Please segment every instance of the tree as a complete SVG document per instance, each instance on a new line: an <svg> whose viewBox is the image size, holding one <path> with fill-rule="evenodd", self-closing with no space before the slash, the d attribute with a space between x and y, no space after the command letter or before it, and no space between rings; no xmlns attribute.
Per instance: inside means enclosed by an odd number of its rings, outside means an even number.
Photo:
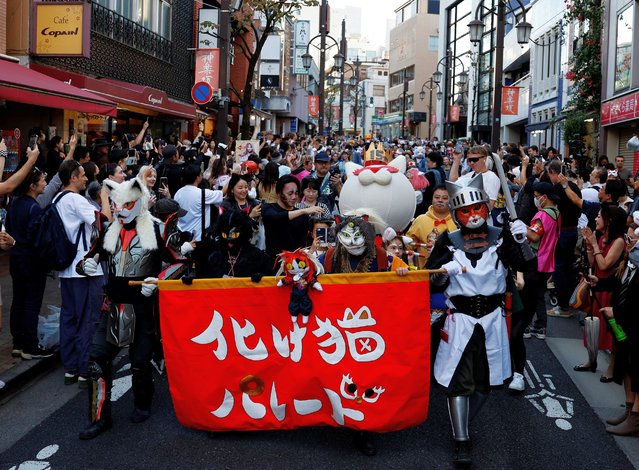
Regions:
<svg viewBox="0 0 639 470"><path fill-rule="evenodd" d="M601 62L601 44L603 32L603 24L604 6L602 0L564 0L566 7L565 19L570 23L574 22L577 30L576 37L578 43L570 62L570 69L566 75L566 79L573 80L575 90L567 104L567 108L562 112L566 117L566 122L563 127L566 139L573 139L573 134L578 133L574 129L572 134L568 134L567 129L575 127L573 123L584 128L583 119L592 119L594 132L592 136L592 146L596 149L597 132L600 115L602 79Z"/></svg>
<svg viewBox="0 0 639 470"><path fill-rule="evenodd" d="M250 113L252 109L251 100L253 96L255 71L268 36L275 32L279 24L284 21L294 21L296 12L305 6L319 6L319 0L244 0L242 6L234 12L231 28L231 33L236 54L238 50L246 59L248 63L247 73L242 88L231 82L231 92L236 97L240 104L243 114L241 126L241 139L247 139L251 138L250 125ZM200 32L208 35L212 25L204 21L200 26Z"/></svg>

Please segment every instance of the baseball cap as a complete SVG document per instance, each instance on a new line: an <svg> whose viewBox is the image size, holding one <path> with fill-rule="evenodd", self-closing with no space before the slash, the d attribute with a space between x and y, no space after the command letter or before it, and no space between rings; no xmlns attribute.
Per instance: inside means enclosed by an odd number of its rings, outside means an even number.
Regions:
<svg viewBox="0 0 639 470"><path fill-rule="evenodd" d="M328 162L330 161L330 157L325 151L321 151L317 153L314 160L316 161L314 162Z"/></svg>
<svg viewBox="0 0 639 470"><path fill-rule="evenodd" d="M177 212L178 217L182 217L187 214L187 211L181 208L178 202L173 199L167 198L162 198L157 201L154 206L154 210L155 214L160 215L166 215L171 214Z"/></svg>

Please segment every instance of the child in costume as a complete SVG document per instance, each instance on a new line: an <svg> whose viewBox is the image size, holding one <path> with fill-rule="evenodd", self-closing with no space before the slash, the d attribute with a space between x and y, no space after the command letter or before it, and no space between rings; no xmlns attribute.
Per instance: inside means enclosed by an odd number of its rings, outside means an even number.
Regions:
<svg viewBox="0 0 639 470"><path fill-rule="evenodd" d="M489 211L489 199L484 191L481 177L474 177L467 185L447 182L452 215L460 230L440 234L426 265L427 269L444 268L448 273L431 275L431 283L444 287L448 314L441 332L441 339L434 364L434 377L447 391L449 412L455 445L453 462L457 464L471 464L468 424L486 400L491 386L501 385L511 374L508 334L504 313L507 271L507 262L521 265L523 261L521 249L512 235L526 234L526 226L520 221L513 222L510 229L499 229L488 225Z"/></svg>

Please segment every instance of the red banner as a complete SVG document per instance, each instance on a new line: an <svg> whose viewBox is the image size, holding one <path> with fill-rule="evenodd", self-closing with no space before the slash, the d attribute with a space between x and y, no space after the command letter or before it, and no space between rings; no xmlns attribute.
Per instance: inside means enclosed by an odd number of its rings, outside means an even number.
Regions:
<svg viewBox="0 0 639 470"><path fill-rule="evenodd" d="M507 86L502 87L502 115L518 115L519 93L519 87Z"/></svg>
<svg viewBox="0 0 639 470"><path fill-rule="evenodd" d="M460 118L460 106L453 105L449 107L449 122L459 122Z"/></svg>
<svg viewBox="0 0 639 470"><path fill-rule="evenodd" d="M195 52L195 75L194 73L195 82L205 82L209 84L214 91L219 90L219 49L202 49Z"/></svg>
<svg viewBox="0 0 639 470"><path fill-rule="evenodd" d="M427 418L430 380L430 323L428 274L418 271L401 278L394 273L320 275L323 291L312 290L313 310L307 324L300 317L294 324L288 311L291 287L277 287L272 276L256 284L247 279L196 280L188 287L177 281L160 281L160 306L162 333L170 389L177 418L186 427L215 431L284 429L323 425L384 432L418 425Z"/></svg>
<svg viewBox="0 0 639 470"><path fill-rule="evenodd" d="M308 113L310 117L318 118L319 114L319 96L315 95L310 95L312 96L308 96Z"/></svg>

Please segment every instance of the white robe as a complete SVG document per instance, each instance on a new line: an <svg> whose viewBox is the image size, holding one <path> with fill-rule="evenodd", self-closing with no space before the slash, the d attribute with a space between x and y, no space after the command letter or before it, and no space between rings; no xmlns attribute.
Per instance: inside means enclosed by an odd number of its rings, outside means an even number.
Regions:
<svg viewBox="0 0 639 470"><path fill-rule="evenodd" d="M459 312L450 315L446 318L444 329L448 334L448 340L441 339L434 366L434 375L437 382L448 388L463 353L473 333L476 324L480 324L484 331L491 386L500 385L504 380L512 375L507 327L502 308L498 307L493 312L479 319ZM445 293L448 298L455 296L466 296L504 294L506 290L506 282L507 270L498 257L497 250L502 240L490 246L481 256L474 267L464 251L450 247L455 261L466 267L466 272L451 277ZM452 308L452 302L447 299L447 305Z"/></svg>

